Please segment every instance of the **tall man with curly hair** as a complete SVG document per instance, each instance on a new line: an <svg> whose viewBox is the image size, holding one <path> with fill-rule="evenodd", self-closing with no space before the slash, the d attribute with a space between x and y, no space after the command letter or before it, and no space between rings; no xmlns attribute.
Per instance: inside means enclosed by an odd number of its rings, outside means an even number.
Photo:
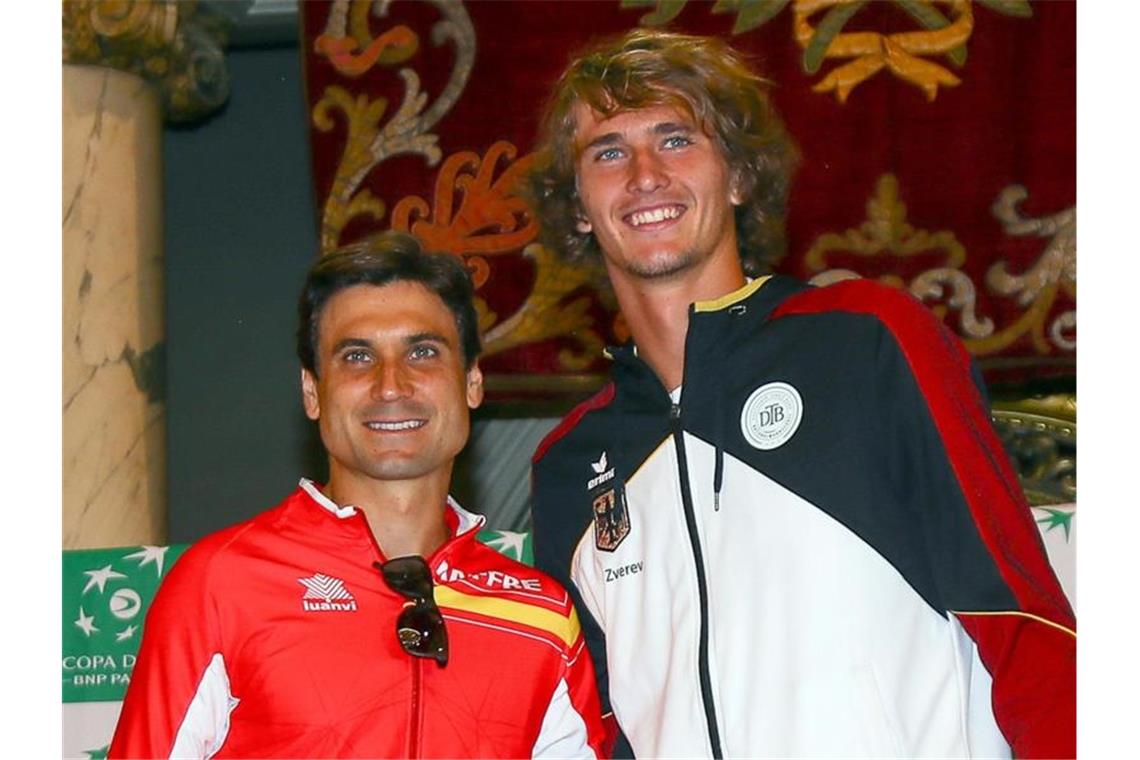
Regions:
<svg viewBox="0 0 1140 760"><path fill-rule="evenodd" d="M1045 555L1019 484L991 428L981 379L961 344L910 295L863 280L817 288L764 270L782 251L784 209L795 152L768 98L766 85L729 46L715 39L638 29L594 48L572 63L559 81L545 115L531 189L548 246L581 265L602 264L633 336L629 344L612 350L612 380L573 411L536 450L532 475L536 564L572 588L621 753L644 756L913 757L1072 757L1075 753L1075 619Z"/></svg>

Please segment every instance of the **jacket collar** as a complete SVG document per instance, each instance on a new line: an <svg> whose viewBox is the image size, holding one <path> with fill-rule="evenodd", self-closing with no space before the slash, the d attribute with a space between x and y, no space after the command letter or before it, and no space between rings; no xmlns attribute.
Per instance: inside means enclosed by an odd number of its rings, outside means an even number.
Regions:
<svg viewBox="0 0 1140 760"><path fill-rule="evenodd" d="M696 302L690 305L690 318L689 333L693 331L695 321L702 321L723 312L746 314L750 324L757 324L766 320L773 310L790 296L811 286L793 278L781 275L767 275L750 280L742 287L716 299ZM648 371L648 367L638 357L636 344L631 340L620 346L608 347L604 353L615 362L615 370L621 366L632 368L638 366Z"/></svg>
<svg viewBox="0 0 1140 760"><path fill-rule="evenodd" d="M448 526L454 538L481 529L486 517L469 512L462 507L449 495L447 499L447 505L449 509L446 515ZM357 508L351 505L345 506L338 505L324 494L314 482L306 478L301 478L299 485L310 497L316 505L340 519L351 517L357 514Z"/></svg>

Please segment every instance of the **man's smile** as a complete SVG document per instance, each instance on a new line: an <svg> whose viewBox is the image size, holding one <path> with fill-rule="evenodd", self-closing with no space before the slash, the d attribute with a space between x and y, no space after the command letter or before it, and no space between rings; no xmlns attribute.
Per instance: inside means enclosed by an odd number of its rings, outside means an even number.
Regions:
<svg viewBox="0 0 1140 760"><path fill-rule="evenodd" d="M639 228L655 225L667 226L666 223L676 220L686 212L687 208L680 204L664 204L648 208L641 208L623 216L623 220L632 227Z"/></svg>
<svg viewBox="0 0 1140 760"><path fill-rule="evenodd" d="M365 421L365 426L374 431L395 432L400 432L417 429L422 427L427 424L427 419L407 419L405 420L381 421Z"/></svg>

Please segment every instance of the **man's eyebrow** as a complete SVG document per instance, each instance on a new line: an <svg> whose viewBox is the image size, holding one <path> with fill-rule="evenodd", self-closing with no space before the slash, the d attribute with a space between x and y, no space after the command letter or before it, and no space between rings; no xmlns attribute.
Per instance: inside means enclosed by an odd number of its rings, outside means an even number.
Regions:
<svg viewBox="0 0 1140 760"><path fill-rule="evenodd" d="M450 341L443 335L432 332L421 332L410 335L404 337L404 343L408 345L414 345L419 343L430 342L437 343L446 346L450 346Z"/></svg>
<svg viewBox="0 0 1140 760"><path fill-rule="evenodd" d="M655 124L651 130L653 134L658 135L672 134L680 132L685 133L691 133L696 131L694 126L683 122L663 122Z"/></svg>
<svg viewBox="0 0 1140 760"><path fill-rule="evenodd" d="M372 348L372 343L365 339L353 337L349 337L340 340L332 347L332 353L335 354L347 348Z"/></svg>
<svg viewBox="0 0 1140 760"><path fill-rule="evenodd" d="M610 132L596 137L587 144L582 147L583 152L596 148L606 146L606 147L621 143L623 139L620 133L616 132Z"/></svg>

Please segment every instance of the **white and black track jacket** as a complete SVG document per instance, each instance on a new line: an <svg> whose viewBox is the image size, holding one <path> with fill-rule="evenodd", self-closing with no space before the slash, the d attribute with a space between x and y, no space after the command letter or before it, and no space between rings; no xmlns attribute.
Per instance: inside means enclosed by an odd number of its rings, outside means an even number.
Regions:
<svg viewBox="0 0 1140 760"><path fill-rule="evenodd" d="M624 736L617 747L643 757L998 757L1072 757L1075 753L1075 618L1048 563L1030 511L993 429L966 351L926 308L905 293L863 280L816 288L779 276L755 280L729 297L691 306L683 385L678 404L631 347L613 350L612 382L570 414L535 453L532 488L536 564L572 589L599 676L604 710L611 709Z"/></svg>

